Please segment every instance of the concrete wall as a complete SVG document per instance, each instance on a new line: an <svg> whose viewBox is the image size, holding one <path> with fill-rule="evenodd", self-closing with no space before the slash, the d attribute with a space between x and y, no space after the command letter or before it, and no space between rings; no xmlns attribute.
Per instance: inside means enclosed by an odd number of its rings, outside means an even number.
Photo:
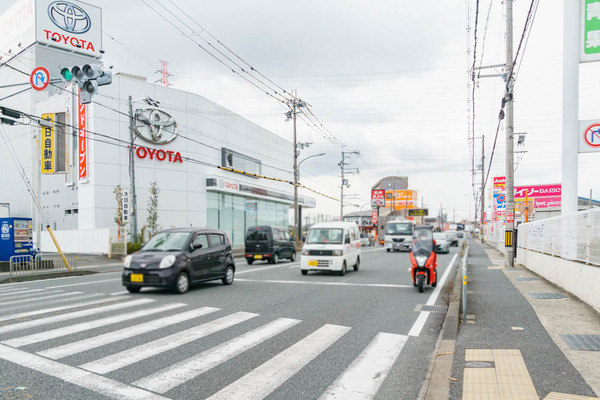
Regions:
<svg viewBox="0 0 600 400"><path fill-rule="evenodd" d="M54 234L62 251L65 253L103 254L108 254L110 247L110 229L105 228L103 229L75 230L69 230L55 231ZM58 252L48 231L44 230L42 233L42 252Z"/></svg>
<svg viewBox="0 0 600 400"><path fill-rule="evenodd" d="M575 295L583 301L594 307L600 311L600 290L598 290L598 284L600 281L600 267L569 261L561 258L548 255L519 248L517 251L517 262L556 285Z"/></svg>

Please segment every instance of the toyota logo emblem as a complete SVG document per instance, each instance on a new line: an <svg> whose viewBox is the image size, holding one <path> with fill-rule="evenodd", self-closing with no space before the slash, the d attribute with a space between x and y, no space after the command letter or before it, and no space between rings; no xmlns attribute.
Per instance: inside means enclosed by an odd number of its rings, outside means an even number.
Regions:
<svg viewBox="0 0 600 400"><path fill-rule="evenodd" d="M87 13L80 7L71 3L63 1L55 1L48 6L48 14L51 21L59 28L70 33L77 34L81 34L87 32L91 27L91 20Z"/></svg>
<svg viewBox="0 0 600 400"><path fill-rule="evenodd" d="M140 138L150 143L159 144L167 144L174 140L177 136L177 124L171 115L159 109L153 108L146 109L137 109L135 112L135 132Z"/></svg>

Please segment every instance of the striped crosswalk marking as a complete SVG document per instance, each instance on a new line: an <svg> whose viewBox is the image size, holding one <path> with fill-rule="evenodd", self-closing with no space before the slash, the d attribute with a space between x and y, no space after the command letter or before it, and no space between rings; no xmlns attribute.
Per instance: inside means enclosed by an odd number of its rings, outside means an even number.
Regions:
<svg viewBox="0 0 600 400"><path fill-rule="evenodd" d="M20 304L38 301L44 301L45 304L48 299L53 299L72 296L78 294L82 294L82 292L70 292L66 293L55 294L47 296L22 299L0 302L0 306L3 306L16 304ZM57 292L62 292L61 290Z"/></svg>
<svg viewBox="0 0 600 400"><path fill-rule="evenodd" d="M106 306L97 307L65 314L64 314L13 324L0 327L0 334L8 332L11 332L30 328L78 318L116 310L149 303L155 301L152 299L137 299L139 300L128 301Z"/></svg>
<svg viewBox="0 0 600 400"><path fill-rule="evenodd" d="M247 400L262 399L271 393L300 370L352 328L327 324L247 374L210 397L209 400L220 400L243 399Z"/></svg>
<svg viewBox="0 0 600 400"><path fill-rule="evenodd" d="M158 319L144 324L130 327L71 343L42 351L36 354L53 359L58 359L116 342L156 330L218 311L218 308L206 307L197 309Z"/></svg>
<svg viewBox="0 0 600 400"><path fill-rule="evenodd" d="M7 292L2 293L2 298L5 299L9 299L15 297L20 297L22 298L30 296L40 295L41 293L38 292L49 292L45 290L47 289L31 289L29 290L23 290Z"/></svg>
<svg viewBox="0 0 600 400"><path fill-rule="evenodd" d="M163 394L175 387L193 378L238 355L299 323L301 321L293 319L281 318L206 351L133 383L134 385L159 393Z"/></svg>
<svg viewBox="0 0 600 400"><path fill-rule="evenodd" d="M4 345L0 345L0 358L13 363L57 378L64 381L98 393L112 399L129 400L168 400L167 398L129 385L70 366L13 348Z"/></svg>
<svg viewBox="0 0 600 400"><path fill-rule="evenodd" d="M166 311L185 306L185 304L179 303L172 303L153 308L126 313L77 324L29 335L23 336L1 342L12 347L20 347L52 339L90 330L125 321Z"/></svg>
<svg viewBox="0 0 600 400"><path fill-rule="evenodd" d="M387 376L392 366L402 350L409 336L384 333L379 333L369 345L348 368L326 391L318 400L365 400L374 398L384 380Z"/></svg>
<svg viewBox="0 0 600 400"><path fill-rule="evenodd" d="M24 318L33 316L60 311L68 310L69 309L82 307L115 301L115 298L103 298L103 299L91 301L80 303L76 303L63 306L56 307L27 312L20 313L7 315L0 317L0 321L5 321L7 320ZM86 299L103 295L99 294L94 294L85 297Z"/></svg>
<svg viewBox="0 0 600 400"><path fill-rule="evenodd" d="M119 369L150 357L178 347L216 332L258 316L258 314L243 312L237 312L237 313L223 317L172 335L167 336L149 343L144 344L82 365L79 367L89 371L104 374Z"/></svg>

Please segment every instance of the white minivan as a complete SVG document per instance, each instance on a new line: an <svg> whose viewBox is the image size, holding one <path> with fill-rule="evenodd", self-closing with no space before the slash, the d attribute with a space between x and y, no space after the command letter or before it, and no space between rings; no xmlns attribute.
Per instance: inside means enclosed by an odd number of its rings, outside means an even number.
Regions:
<svg viewBox="0 0 600 400"><path fill-rule="evenodd" d="M357 272L360 265L361 248L359 228L355 223L335 221L315 224L309 230L302 251L300 263L301 271L302 275L306 275L309 270L316 271L338 271L341 275L345 275L347 268L352 267Z"/></svg>

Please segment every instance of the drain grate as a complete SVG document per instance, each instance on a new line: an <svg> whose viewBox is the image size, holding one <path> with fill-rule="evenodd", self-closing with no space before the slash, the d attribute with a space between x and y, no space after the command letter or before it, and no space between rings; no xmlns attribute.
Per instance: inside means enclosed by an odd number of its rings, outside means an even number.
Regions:
<svg viewBox="0 0 600 400"><path fill-rule="evenodd" d="M600 335L590 335L568 334L561 334L562 339L567 343L570 348L574 350L591 351L600 351Z"/></svg>
<svg viewBox="0 0 600 400"><path fill-rule="evenodd" d="M417 312L425 311L434 312L443 312L443 313L447 312L448 308L447 306L443 305L418 305L415 310Z"/></svg>
<svg viewBox="0 0 600 400"><path fill-rule="evenodd" d="M564 299L568 298L568 297L561 293L545 292L547 293L529 293L530 297L533 299Z"/></svg>
<svg viewBox="0 0 600 400"><path fill-rule="evenodd" d="M533 277L518 277L514 279L517 281L537 281L540 279Z"/></svg>
<svg viewBox="0 0 600 400"><path fill-rule="evenodd" d="M495 362L491 361L469 361L471 362L466 362L465 367L468 368L495 368Z"/></svg>

